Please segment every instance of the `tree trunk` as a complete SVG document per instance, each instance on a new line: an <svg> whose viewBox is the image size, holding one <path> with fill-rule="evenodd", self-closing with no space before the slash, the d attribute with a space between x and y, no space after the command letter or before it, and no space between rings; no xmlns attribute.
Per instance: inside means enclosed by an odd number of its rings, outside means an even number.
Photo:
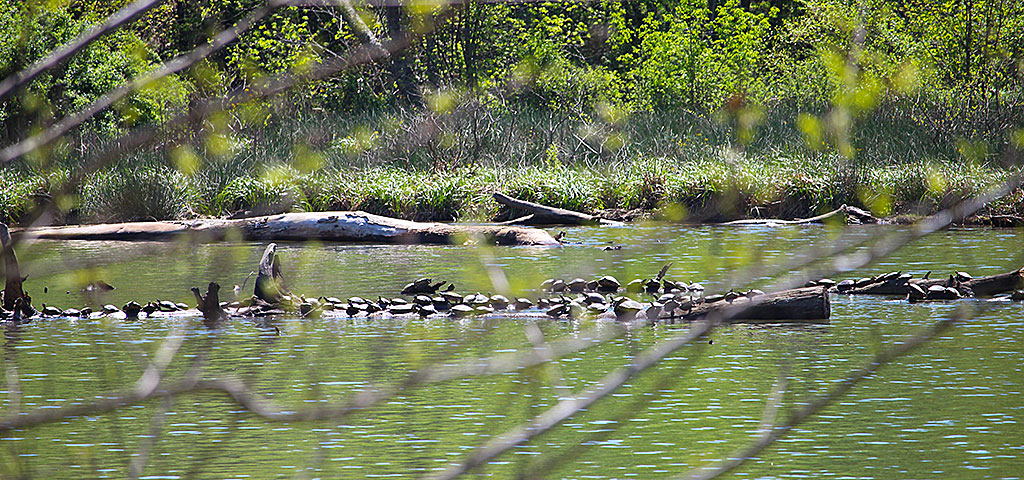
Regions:
<svg viewBox="0 0 1024 480"><path fill-rule="evenodd" d="M25 305L29 304L31 300L24 292L22 286L22 278L9 230L6 224L0 222L0 255L4 269L4 273L5 283L3 292L2 305L5 310L15 310L17 300L22 298Z"/></svg>
<svg viewBox="0 0 1024 480"><path fill-rule="evenodd" d="M210 282L205 296L202 295L197 287L192 287L191 289L197 301L197 307L202 313L204 317L204 324L208 327L214 327L227 320L229 316L220 305L219 294L220 285L214 282Z"/></svg>
<svg viewBox="0 0 1024 480"><path fill-rule="evenodd" d="M414 105L419 105L422 101L422 96L413 71L409 62L408 48L391 56L390 70L397 87L399 95L403 100ZM395 39L404 35L404 23L403 6L385 6L386 22L390 38Z"/></svg>

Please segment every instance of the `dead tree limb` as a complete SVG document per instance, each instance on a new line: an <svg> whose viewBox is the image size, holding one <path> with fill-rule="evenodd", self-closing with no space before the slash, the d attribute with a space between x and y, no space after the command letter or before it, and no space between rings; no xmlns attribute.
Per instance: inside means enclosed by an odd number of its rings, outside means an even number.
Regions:
<svg viewBox="0 0 1024 480"><path fill-rule="evenodd" d="M257 298L272 304L279 304L289 292L283 280L279 261L276 254L276 243L270 243L266 248L259 264L257 278L255 283L254 294Z"/></svg>
<svg viewBox="0 0 1024 480"><path fill-rule="evenodd" d="M208 327L214 327L227 320L229 317L226 311L220 306L219 293L220 285L214 282L210 282L205 296L201 294L199 288L193 286L191 289L197 301L197 307L204 316L204 324Z"/></svg>
<svg viewBox="0 0 1024 480"><path fill-rule="evenodd" d="M618 224L622 223L602 219L598 217L570 210L546 206L536 203L510 197L501 193L495 192L492 197L499 203L514 209L528 212L532 214L518 219L522 223L534 225L585 225Z"/></svg>
<svg viewBox="0 0 1024 480"><path fill-rule="evenodd" d="M23 279L21 275L19 266L8 227L5 223L0 223L0 256L3 260L4 276L5 281L2 299L2 307L6 310L16 310L17 306L23 308L31 303L31 299L23 290L22 285ZM23 299L19 303L18 299ZM16 302L21 304L16 306Z"/></svg>
<svg viewBox="0 0 1024 480"><path fill-rule="evenodd" d="M821 215L804 219L785 220L779 219L749 219L739 220L722 223L721 225L796 225L816 223L823 223L827 220L833 218L841 218L845 224L876 224L882 222L865 210L853 206L842 205L840 208Z"/></svg>

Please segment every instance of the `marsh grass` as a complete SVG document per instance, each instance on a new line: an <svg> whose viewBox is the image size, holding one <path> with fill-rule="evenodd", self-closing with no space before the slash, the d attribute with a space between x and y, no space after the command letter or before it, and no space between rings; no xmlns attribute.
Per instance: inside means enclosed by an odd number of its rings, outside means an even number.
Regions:
<svg viewBox="0 0 1024 480"><path fill-rule="evenodd" d="M1000 162L1010 145L1007 133L984 125L942 125L943 112L892 103L859 120L849 134L851 150L842 155L824 136L818 145L796 126L798 113L828 114L815 106L779 104L764 110L756 127L744 138L734 118L722 113L704 114L685 111L621 113L602 111L572 113L464 102L444 113L398 110L270 123L259 127L235 126L227 137L228 148L214 149L200 141L191 145L197 161L191 169L174 168L173 148L144 151L90 177L73 198L60 205L69 216L95 222L231 215L239 211L262 213L359 209L378 214L418 220L505 220L511 215L490 198L495 191L548 205L591 213L610 209L643 212L678 221L719 221L748 217L794 218L814 215L846 204L864 207L880 215L925 215L978 193L1021 167ZM9 222L24 218L33 206L33 195L53 190L52 173L45 177L23 165L0 169L0 217ZM1024 214L1019 190L989 207L995 213ZM75 160L71 154L54 162L72 167Z"/></svg>

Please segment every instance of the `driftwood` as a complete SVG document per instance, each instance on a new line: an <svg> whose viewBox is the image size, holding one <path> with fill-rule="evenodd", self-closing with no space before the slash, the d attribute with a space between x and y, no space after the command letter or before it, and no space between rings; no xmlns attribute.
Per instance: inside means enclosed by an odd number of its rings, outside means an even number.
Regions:
<svg viewBox="0 0 1024 480"><path fill-rule="evenodd" d="M827 323L831 313L829 297L825 288L816 286L799 288L751 297L742 296L730 301L722 300L710 303L700 303L682 311L662 312L658 319L680 318L684 320L692 320L709 315L714 312L728 313L731 322L758 323L768 323L798 321L805 323Z"/></svg>
<svg viewBox="0 0 1024 480"><path fill-rule="evenodd" d="M809 218L803 219L786 220L778 219L749 219L739 220L722 223L721 225L796 225L816 223L824 223L827 219L840 217L847 224L874 224L881 223L879 219L862 209L846 205L842 205L840 208L824 214Z"/></svg>
<svg viewBox="0 0 1024 480"><path fill-rule="evenodd" d="M31 299L24 292L22 286L23 278L21 275L19 265L17 260L9 230L6 224L0 222L0 257L2 257L2 261L4 276L4 289L2 295L2 307L6 310L21 310L31 303Z"/></svg>
<svg viewBox="0 0 1024 480"><path fill-rule="evenodd" d="M201 294L199 288L193 286L191 289L197 301L198 309L203 315L204 319L204 324L208 327L214 327L229 319L227 312L220 306L219 293L220 285L214 282L210 282L205 296Z"/></svg>
<svg viewBox="0 0 1024 480"><path fill-rule="evenodd" d="M271 243L266 248L259 265L258 273L254 289L254 295L258 298L271 304L279 304L289 292L283 278L279 260L276 254L276 243Z"/></svg>
<svg viewBox="0 0 1024 480"><path fill-rule="evenodd" d="M897 277L885 279L885 275L879 275L876 281L848 290L840 292L849 294L886 295L908 295L908 284L913 284L926 291L933 286L953 287L970 294L967 296L985 297L1013 291L1024 286L1024 268L1014 271L971 279L964 281L958 281L954 276L944 279L914 279L902 280Z"/></svg>
<svg viewBox="0 0 1024 480"><path fill-rule="evenodd" d="M621 223L570 210L546 206L536 203L518 199L497 192L492 195L497 202L513 209L529 212L529 214L506 223L537 225L621 225Z"/></svg>
<svg viewBox="0 0 1024 480"><path fill-rule="evenodd" d="M486 225L476 226L407 221L356 211L291 213L242 219L203 219L192 221L137 222L129 223L52 227L26 230L22 234L44 239L117 240L160 240L186 235L197 241L217 241L239 234L243 240L271 241L292 240L315 240L410 244L424 243L443 244L461 243L476 238L499 245L525 245L552 246L560 244L544 230L516 226Z"/></svg>

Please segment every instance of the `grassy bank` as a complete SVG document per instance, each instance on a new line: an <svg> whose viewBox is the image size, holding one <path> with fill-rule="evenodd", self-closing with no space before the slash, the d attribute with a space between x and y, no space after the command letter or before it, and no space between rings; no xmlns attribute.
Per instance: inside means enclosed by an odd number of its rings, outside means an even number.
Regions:
<svg viewBox="0 0 1024 480"><path fill-rule="evenodd" d="M749 217L803 218L847 204L864 207L881 216L929 214L978 193L1019 169L1008 132L982 128L963 132L935 127L922 112L880 110L851 130L845 156L824 131L820 140L798 126L796 109L778 108L764 114L746 137L742 125L723 115L701 115L688 112L621 114L607 111L588 116L525 109L513 114L465 103L444 114L407 112L378 113L352 117L308 118L259 128L236 128L233 133L182 146L176 144L138 153L91 176L70 195L55 197L79 162L80 152L68 147L53 152L52 165L44 170L26 162L0 169L0 219L10 223L24 221L38 202L55 201L62 208L59 220L72 223L224 216L241 211L273 212L359 209L384 215L420 220L501 220L507 216L489 196L496 191L553 206L588 212L617 209L680 221L718 221ZM1024 194L1018 190L990 207L991 213L1024 215Z"/></svg>

